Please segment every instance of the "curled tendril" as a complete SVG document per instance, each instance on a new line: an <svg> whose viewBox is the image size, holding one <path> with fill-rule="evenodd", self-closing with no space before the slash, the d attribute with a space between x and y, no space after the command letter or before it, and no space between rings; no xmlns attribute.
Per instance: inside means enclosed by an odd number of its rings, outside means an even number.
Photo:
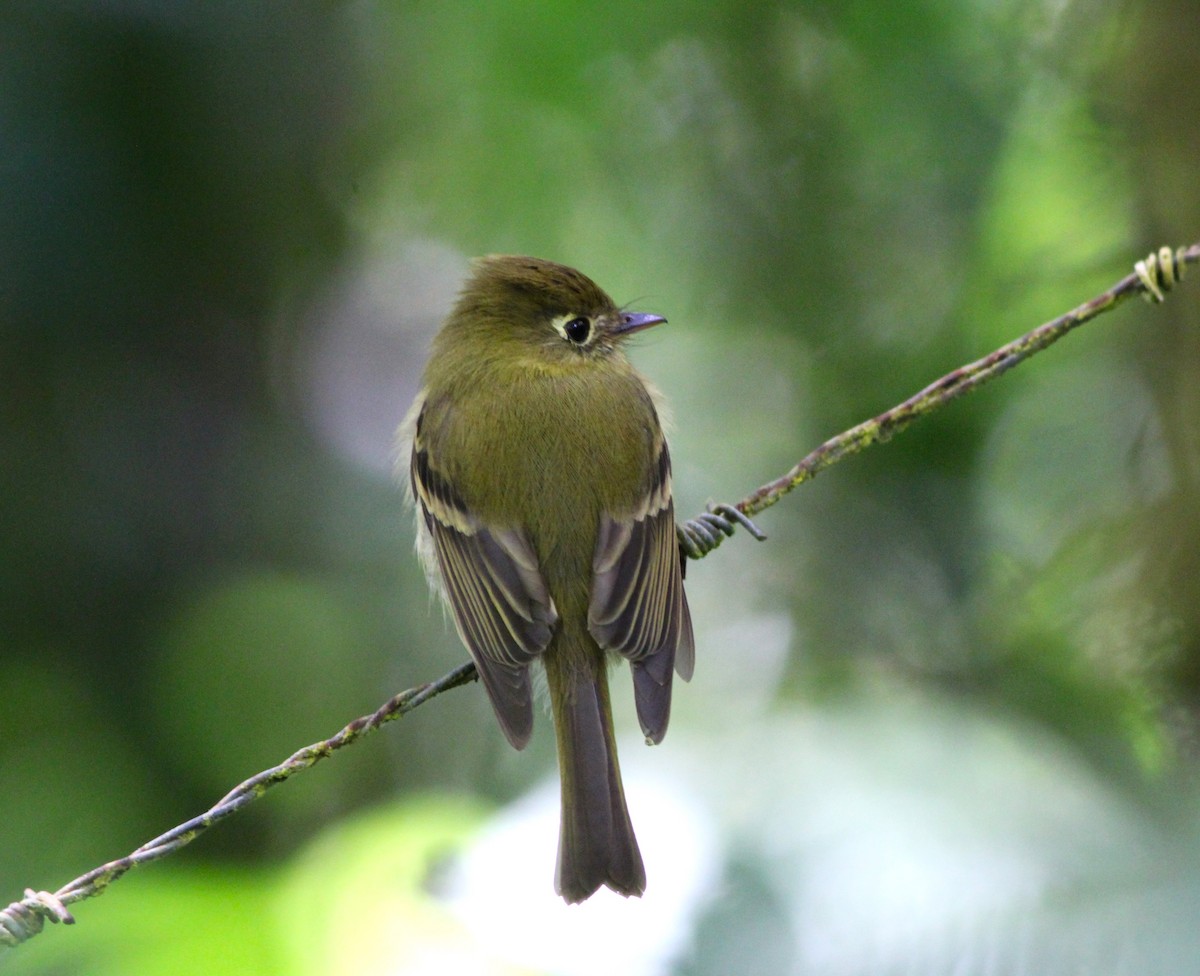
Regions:
<svg viewBox="0 0 1200 976"><path fill-rule="evenodd" d="M56 923L72 924L75 920L58 896L48 892L25 889L25 899L11 904L0 912L0 946L15 946L38 934L43 928L46 920Z"/></svg>
<svg viewBox="0 0 1200 976"><path fill-rule="evenodd" d="M1175 250L1165 246L1134 264L1135 271L1144 288L1143 296L1148 302L1159 303L1165 301L1165 294L1183 277L1186 261L1183 247Z"/></svg>

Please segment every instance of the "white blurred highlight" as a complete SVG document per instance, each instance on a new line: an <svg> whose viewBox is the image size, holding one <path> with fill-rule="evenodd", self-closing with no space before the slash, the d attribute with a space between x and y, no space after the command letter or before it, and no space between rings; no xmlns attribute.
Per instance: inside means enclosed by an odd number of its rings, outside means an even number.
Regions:
<svg viewBox="0 0 1200 976"><path fill-rule="evenodd" d="M321 439L334 451L357 465L379 473L390 474L394 461L396 430L416 393L431 337L450 308L468 262L460 254L439 243L426 240L408 240L383 244L356 257L335 277L327 293L308 309L302 338L290 355L296 400Z"/></svg>
<svg viewBox="0 0 1200 976"><path fill-rule="evenodd" d="M637 751L648 752L638 741L622 742L623 772L628 801L649 882L644 897L627 899L605 888L580 905L568 906L552 891L559 822L559 791L556 779L501 812L463 856L447 886L447 908L489 953L521 970L576 976L655 976L667 972L688 943L700 909L715 887L719 866L715 829L699 801L667 776L648 777L656 771L640 759Z"/></svg>

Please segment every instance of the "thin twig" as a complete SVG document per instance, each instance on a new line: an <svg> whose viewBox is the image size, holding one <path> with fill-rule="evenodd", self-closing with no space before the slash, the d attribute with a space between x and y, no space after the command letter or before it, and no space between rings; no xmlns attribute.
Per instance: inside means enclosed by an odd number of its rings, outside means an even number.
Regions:
<svg viewBox="0 0 1200 976"><path fill-rule="evenodd" d="M1200 243L1173 252L1164 248L1137 265L1137 271L1087 303L1043 325L981 359L949 373L899 405L825 442L781 477L758 489L733 506L748 517L773 505L788 492L826 468L872 444L885 441L914 421L1004 372L1056 341L1069 331L1139 293L1158 301L1180 276L1184 265L1200 261ZM93 869L52 893L26 889L25 897L0 911L0 949L17 945L41 931L46 921L74 923L67 905L102 893L108 886L131 869L174 853L211 827L263 795L267 790L444 692L465 685L478 677L474 664L468 662L435 681L399 693L373 713L356 719L330 738L301 749L279 765L263 771L240 784L206 812L162 834L126 856Z"/></svg>
<svg viewBox="0 0 1200 976"><path fill-rule="evenodd" d="M413 688L396 695L374 712L354 720L333 736L299 750L282 763L259 773L237 786L207 811L175 827L138 848L126 856L102 865L75 879L54 893L26 891L26 897L0 912L0 947L17 945L41 931L46 920L71 924L75 921L65 906L101 894L112 883L131 869L174 853L214 825L260 797L272 787L295 775L440 694L476 680L474 663L460 666L436 681Z"/></svg>
<svg viewBox="0 0 1200 976"><path fill-rule="evenodd" d="M1200 261L1200 242L1173 252L1165 248L1139 263L1137 270L1100 295L1051 321L1047 322L981 359L952 371L895 407L830 439L809 454L783 476L761 487L734 505L743 514L751 516L769 507L800 484L815 477L819 472L873 444L886 441L913 422L1000 375L1061 338L1070 331L1140 293L1158 302L1181 275L1183 266Z"/></svg>

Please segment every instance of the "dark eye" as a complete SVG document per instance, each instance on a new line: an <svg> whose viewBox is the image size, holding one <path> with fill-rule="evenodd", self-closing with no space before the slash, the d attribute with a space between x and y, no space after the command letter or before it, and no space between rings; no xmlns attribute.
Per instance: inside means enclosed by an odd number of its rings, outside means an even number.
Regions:
<svg viewBox="0 0 1200 976"><path fill-rule="evenodd" d="M563 327L564 334L570 341L581 344L587 341L591 331L591 322L585 317L577 317L567 322Z"/></svg>

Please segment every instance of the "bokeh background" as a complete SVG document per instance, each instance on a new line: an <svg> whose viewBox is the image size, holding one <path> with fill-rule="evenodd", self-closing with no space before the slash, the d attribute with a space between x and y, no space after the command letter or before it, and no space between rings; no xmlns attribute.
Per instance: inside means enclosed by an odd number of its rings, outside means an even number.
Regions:
<svg viewBox="0 0 1200 976"><path fill-rule="evenodd" d="M241 779L465 659L412 558L412 524L394 477L393 433L416 389L426 349L472 254L523 251L578 265L623 302L669 316L633 353L674 405L673 451L680 514L745 496L823 440L1110 285L1152 247L1200 240L1200 8L1191 0L953 0L486 4L458 0L201 4L142 0L7 0L0 15L0 903L59 885L201 811ZM1132 302L888 444L830 470L759 518L769 543L738 537L688 573L699 659L661 748L640 745L625 674L615 676L624 771L651 884L640 903L605 897L568 910L551 894L557 789L547 720L523 755L509 751L477 686L452 693L273 793L180 854L125 878L104 898L77 905L78 926L51 930L0 961L12 974L632 973L636 974L1183 973L1200 971L1200 528L1200 283L1186 282L1161 309Z"/></svg>

